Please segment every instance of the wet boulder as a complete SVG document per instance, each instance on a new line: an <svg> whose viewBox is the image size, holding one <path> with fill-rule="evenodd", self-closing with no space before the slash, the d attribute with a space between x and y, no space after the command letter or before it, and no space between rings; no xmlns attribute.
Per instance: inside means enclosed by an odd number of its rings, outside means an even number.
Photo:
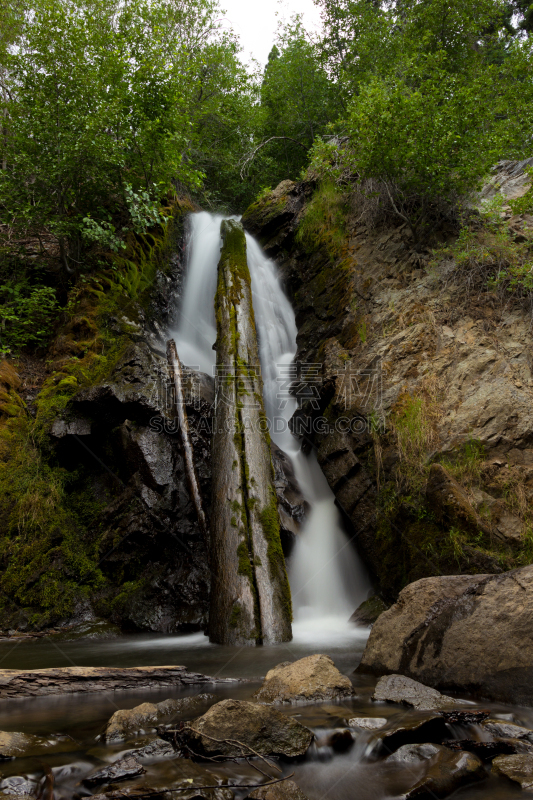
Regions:
<svg viewBox="0 0 533 800"><path fill-rule="evenodd" d="M254 695L254 699L268 703L283 703L312 702L329 699L337 699L354 696L355 692L350 680L339 671L330 657L322 654L308 656L295 662L284 662L271 669L267 674L262 686Z"/></svg>
<svg viewBox="0 0 533 800"><path fill-rule="evenodd" d="M524 790L528 790L533 789L533 755L522 754L506 755L499 756L492 761L492 771L497 774L505 777L517 784Z"/></svg>
<svg viewBox="0 0 533 800"><path fill-rule="evenodd" d="M379 737L377 741L378 750L383 754L389 754L394 752L404 745L430 743L439 744L451 737L451 729L440 714L415 714L402 718L400 722L387 728Z"/></svg>
<svg viewBox="0 0 533 800"><path fill-rule="evenodd" d="M483 729L496 738L504 738L533 741L533 730L505 721L489 718L482 723Z"/></svg>
<svg viewBox="0 0 533 800"><path fill-rule="evenodd" d="M533 565L495 575L467 575L424 578L407 586L400 594L397 602L379 617L370 634L358 671L375 674L401 673L432 687L460 690L508 703L522 705L533 705L533 632L531 626L533 611Z"/></svg>
<svg viewBox="0 0 533 800"><path fill-rule="evenodd" d="M247 796L246 800L309 800L293 780L286 780L268 786L262 786L255 789Z"/></svg>
<svg viewBox="0 0 533 800"><path fill-rule="evenodd" d="M481 760L474 755L466 752L456 753L443 746L427 743L403 746L387 759L388 762L393 762L409 768L420 765L424 765L424 773L402 797L406 799L415 798L444 798L466 784L481 780L487 776Z"/></svg>
<svg viewBox="0 0 533 800"><path fill-rule="evenodd" d="M204 715L190 723L183 733L186 745L197 754L205 756L223 755L231 758L253 755L253 750L262 755L272 755L295 757L305 754L313 739L313 732L294 719L269 706L246 701L232 700L224 700L211 707Z"/></svg>
<svg viewBox="0 0 533 800"><path fill-rule="evenodd" d="M140 763L133 755L129 754L110 765L95 771L83 779L83 783L89 787L126 780L138 777L147 771L144 768Z"/></svg>
<svg viewBox="0 0 533 800"><path fill-rule="evenodd" d="M108 723L102 738L107 744L123 740L128 737L155 729L157 725L176 719L190 719L196 715L205 704L216 700L216 696L204 693L195 696L176 699L168 699L157 704L149 703L143 703L131 709L120 709L113 714Z"/></svg>
<svg viewBox="0 0 533 800"><path fill-rule="evenodd" d="M458 702L452 698L444 695L432 688L402 675L395 674L381 677L371 698L375 701L382 701L401 704L419 710L431 710L445 708L449 708Z"/></svg>

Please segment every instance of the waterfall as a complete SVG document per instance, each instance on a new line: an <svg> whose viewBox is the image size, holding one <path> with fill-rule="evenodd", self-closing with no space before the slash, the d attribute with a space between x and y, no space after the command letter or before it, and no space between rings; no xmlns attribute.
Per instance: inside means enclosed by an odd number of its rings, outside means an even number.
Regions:
<svg viewBox="0 0 533 800"><path fill-rule="evenodd" d="M246 239L254 309L259 345L266 415L270 421L272 440L291 460L302 492L310 507L310 512L290 559L289 570L294 612L293 632L295 640L311 637L324 640L350 629L347 620L358 604L366 598L370 585L366 571L348 539L332 492L312 451L308 456L301 451L299 441L291 433L287 423L297 408L297 402L284 387L283 374L287 372L296 354L296 327L293 309L281 286L274 263L265 256L257 242L247 233ZM212 346L216 338L214 307L217 264L220 252L220 225L223 217L201 212L191 215L186 276L178 328L174 333L181 362L212 375L216 359Z"/></svg>

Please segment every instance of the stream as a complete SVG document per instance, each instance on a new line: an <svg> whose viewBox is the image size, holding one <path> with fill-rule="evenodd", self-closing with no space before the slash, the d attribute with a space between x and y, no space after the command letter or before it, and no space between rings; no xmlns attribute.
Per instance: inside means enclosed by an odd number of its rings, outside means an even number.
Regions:
<svg viewBox="0 0 533 800"><path fill-rule="evenodd" d="M288 455L310 511L288 563L294 610L293 641L269 647L233 647L211 644L203 633L181 635L141 634L95 639L73 638L69 632L39 639L0 640L0 669L33 669L70 666L114 666L185 665L188 669L216 677L236 677L242 681L209 687L106 692L2 701L2 730L37 734L51 741L46 754L2 762L0 790L8 797L29 800L27 784L6 791L5 778L21 775L33 785L32 796L55 800L92 795L80 782L94 769L109 764L129 750L147 743L156 736L153 730L123 744L103 746L95 739L118 708L131 708L141 703L212 691L220 698L250 699L268 670L281 662L294 661L310 654L326 653L353 683L357 694L349 700L282 707L283 713L292 715L315 732L316 739L304 758L292 763L278 762L285 776L290 774L310 800L389 800L402 797L419 776L420 766L378 759L374 746L376 731L355 731L355 743L344 752L335 752L326 739L333 730L346 727L351 717L384 717L393 728L408 720L423 718L425 713L370 700L377 679L354 674L369 633L347 622L352 612L371 592L370 580L346 532L332 493L313 453L305 456L287 424L296 409L296 400L283 389L296 353L296 328L293 310L282 289L273 262L266 258L252 237L246 236L264 389L264 401L274 443ZM212 375L215 362L214 342L216 337L213 303L220 246L220 224L223 217L201 212L190 217L187 270L178 328L173 333L182 363ZM521 791L506 779L492 775L488 764L486 779L456 791L450 798L502 800L515 797L533 798L533 792ZM257 783L262 778L246 762L207 765L222 783L229 781L238 800L248 795L235 784ZM144 785L171 787L179 775L179 758L145 761ZM475 702L467 698L471 708L489 709L492 715L533 729L533 709ZM483 738L479 725L453 733L456 738ZM45 765L52 769L55 781L53 796L44 792ZM133 783L119 784L125 789Z"/></svg>

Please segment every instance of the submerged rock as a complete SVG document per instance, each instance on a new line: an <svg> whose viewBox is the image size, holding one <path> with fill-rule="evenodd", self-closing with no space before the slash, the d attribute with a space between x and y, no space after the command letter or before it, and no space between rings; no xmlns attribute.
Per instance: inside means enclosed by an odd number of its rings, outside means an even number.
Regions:
<svg viewBox="0 0 533 800"><path fill-rule="evenodd" d="M496 575L448 576L426 578L409 585L401 592L397 602L379 617L371 632L358 671L375 674L401 673L431 686L451 688L514 704L532 705L533 701L533 638L531 624L533 613L533 565Z"/></svg>
<svg viewBox="0 0 533 800"><path fill-rule="evenodd" d="M418 710L429 710L445 708L455 705L458 701L416 681L401 675L394 674L380 678L371 699L375 701L383 701L405 705Z"/></svg>
<svg viewBox="0 0 533 800"><path fill-rule="evenodd" d="M254 699L264 702L275 703L311 702L329 699L336 699L353 696L355 692L350 680L336 668L332 659L328 655L319 654L309 656L294 662L284 662L271 669L267 674L262 686L253 695Z"/></svg>
<svg viewBox="0 0 533 800"><path fill-rule="evenodd" d="M33 755L47 748L48 743L43 739L39 737L19 732L10 732L0 731L0 761L5 760L11 760L12 758L24 756Z"/></svg>
<svg viewBox="0 0 533 800"><path fill-rule="evenodd" d="M140 763L133 755L129 754L110 765L94 772L83 779L83 783L87 786L91 786L131 779L139 776L146 772L144 768Z"/></svg>
<svg viewBox="0 0 533 800"><path fill-rule="evenodd" d="M483 729L489 732L492 736L501 738L522 739L526 739L533 742L533 730L497 719L487 719L482 724Z"/></svg>
<svg viewBox="0 0 533 800"><path fill-rule="evenodd" d="M252 791L245 800L309 800L306 796L296 784L291 780L285 780L269 786L260 787Z"/></svg>
<svg viewBox="0 0 533 800"><path fill-rule="evenodd" d="M208 712L191 723L183 732L186 742L195 753L206 756L223 755L230 757L237 757L250 754L252 749L263 755L276 755L290 757L301 756L307 751L313 739L313 732L296 720L269 706L246 701L232 700L224 700L211 707Z"/></svg>
<svg viewBox="0 0 533 800"><path fill-rule="evenodd" d="M213 702L217 699L215 695L209 694L200 694L195 696L176 699L168 699L157 704L149 703L143 703L131 709L120 709L114 713L107 724L105 731L102 737L106 744L122 740L134 734L153 729L159 724L170 719L192 719L206 703Z"/></svg>
<svg viewBox="0 0 533 800"><path fill-rule="evenodd" d="M511 755L498 756L492 763L492 769L494 773L504 776L520 786L524 790L533 789L533 755L519 754Z"/></svg>
<svg viewBox="0 0 533 800"><path fill-rule="evenodd" d="M129 754L136 758L145 759L155 759L172 757L176 755L176 751L170 742L159 738L156 738L155 740L140 748L131 751Z"/></svg>
<svg viewBox="0 0 533 800"><path fill-rule="evenodd" d="M381 734L378 740L378 749L383 753L393 753L404 745L428 743L440 744L451 736L451 730L444 719L439 713L422 717L413 715L404 719Z"/></svg>
<svg viewBox="0 0 533 800"><path fill-rule="evenodd" d="M486 775L482 762L476 756L469 753L455 753L445 747L431 744L421 744L402 747L386 761L395 761L409 767L427 762L425 773L402 797L406 800L413 798L444 798L466 784L484 779Z"/></svg>

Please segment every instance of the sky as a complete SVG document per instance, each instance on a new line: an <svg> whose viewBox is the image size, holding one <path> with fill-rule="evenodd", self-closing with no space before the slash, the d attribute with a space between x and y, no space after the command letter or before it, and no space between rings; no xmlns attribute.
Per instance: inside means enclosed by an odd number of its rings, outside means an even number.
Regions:
<svg viewBox="0 0 533 800"><path fill-rule="evenodd" d="M242 55L243 61L247 62L252 55L263 67L268 59L268 55L274 42L277 20L276 11L281 18L289 19L293 13L302 13L305 27L310 30L317 30L320 22L319 12L312 0L255 0L219 0L221 8L227 10L224 19L228 26L233 28L239 37L244 51Z"/></svg>

